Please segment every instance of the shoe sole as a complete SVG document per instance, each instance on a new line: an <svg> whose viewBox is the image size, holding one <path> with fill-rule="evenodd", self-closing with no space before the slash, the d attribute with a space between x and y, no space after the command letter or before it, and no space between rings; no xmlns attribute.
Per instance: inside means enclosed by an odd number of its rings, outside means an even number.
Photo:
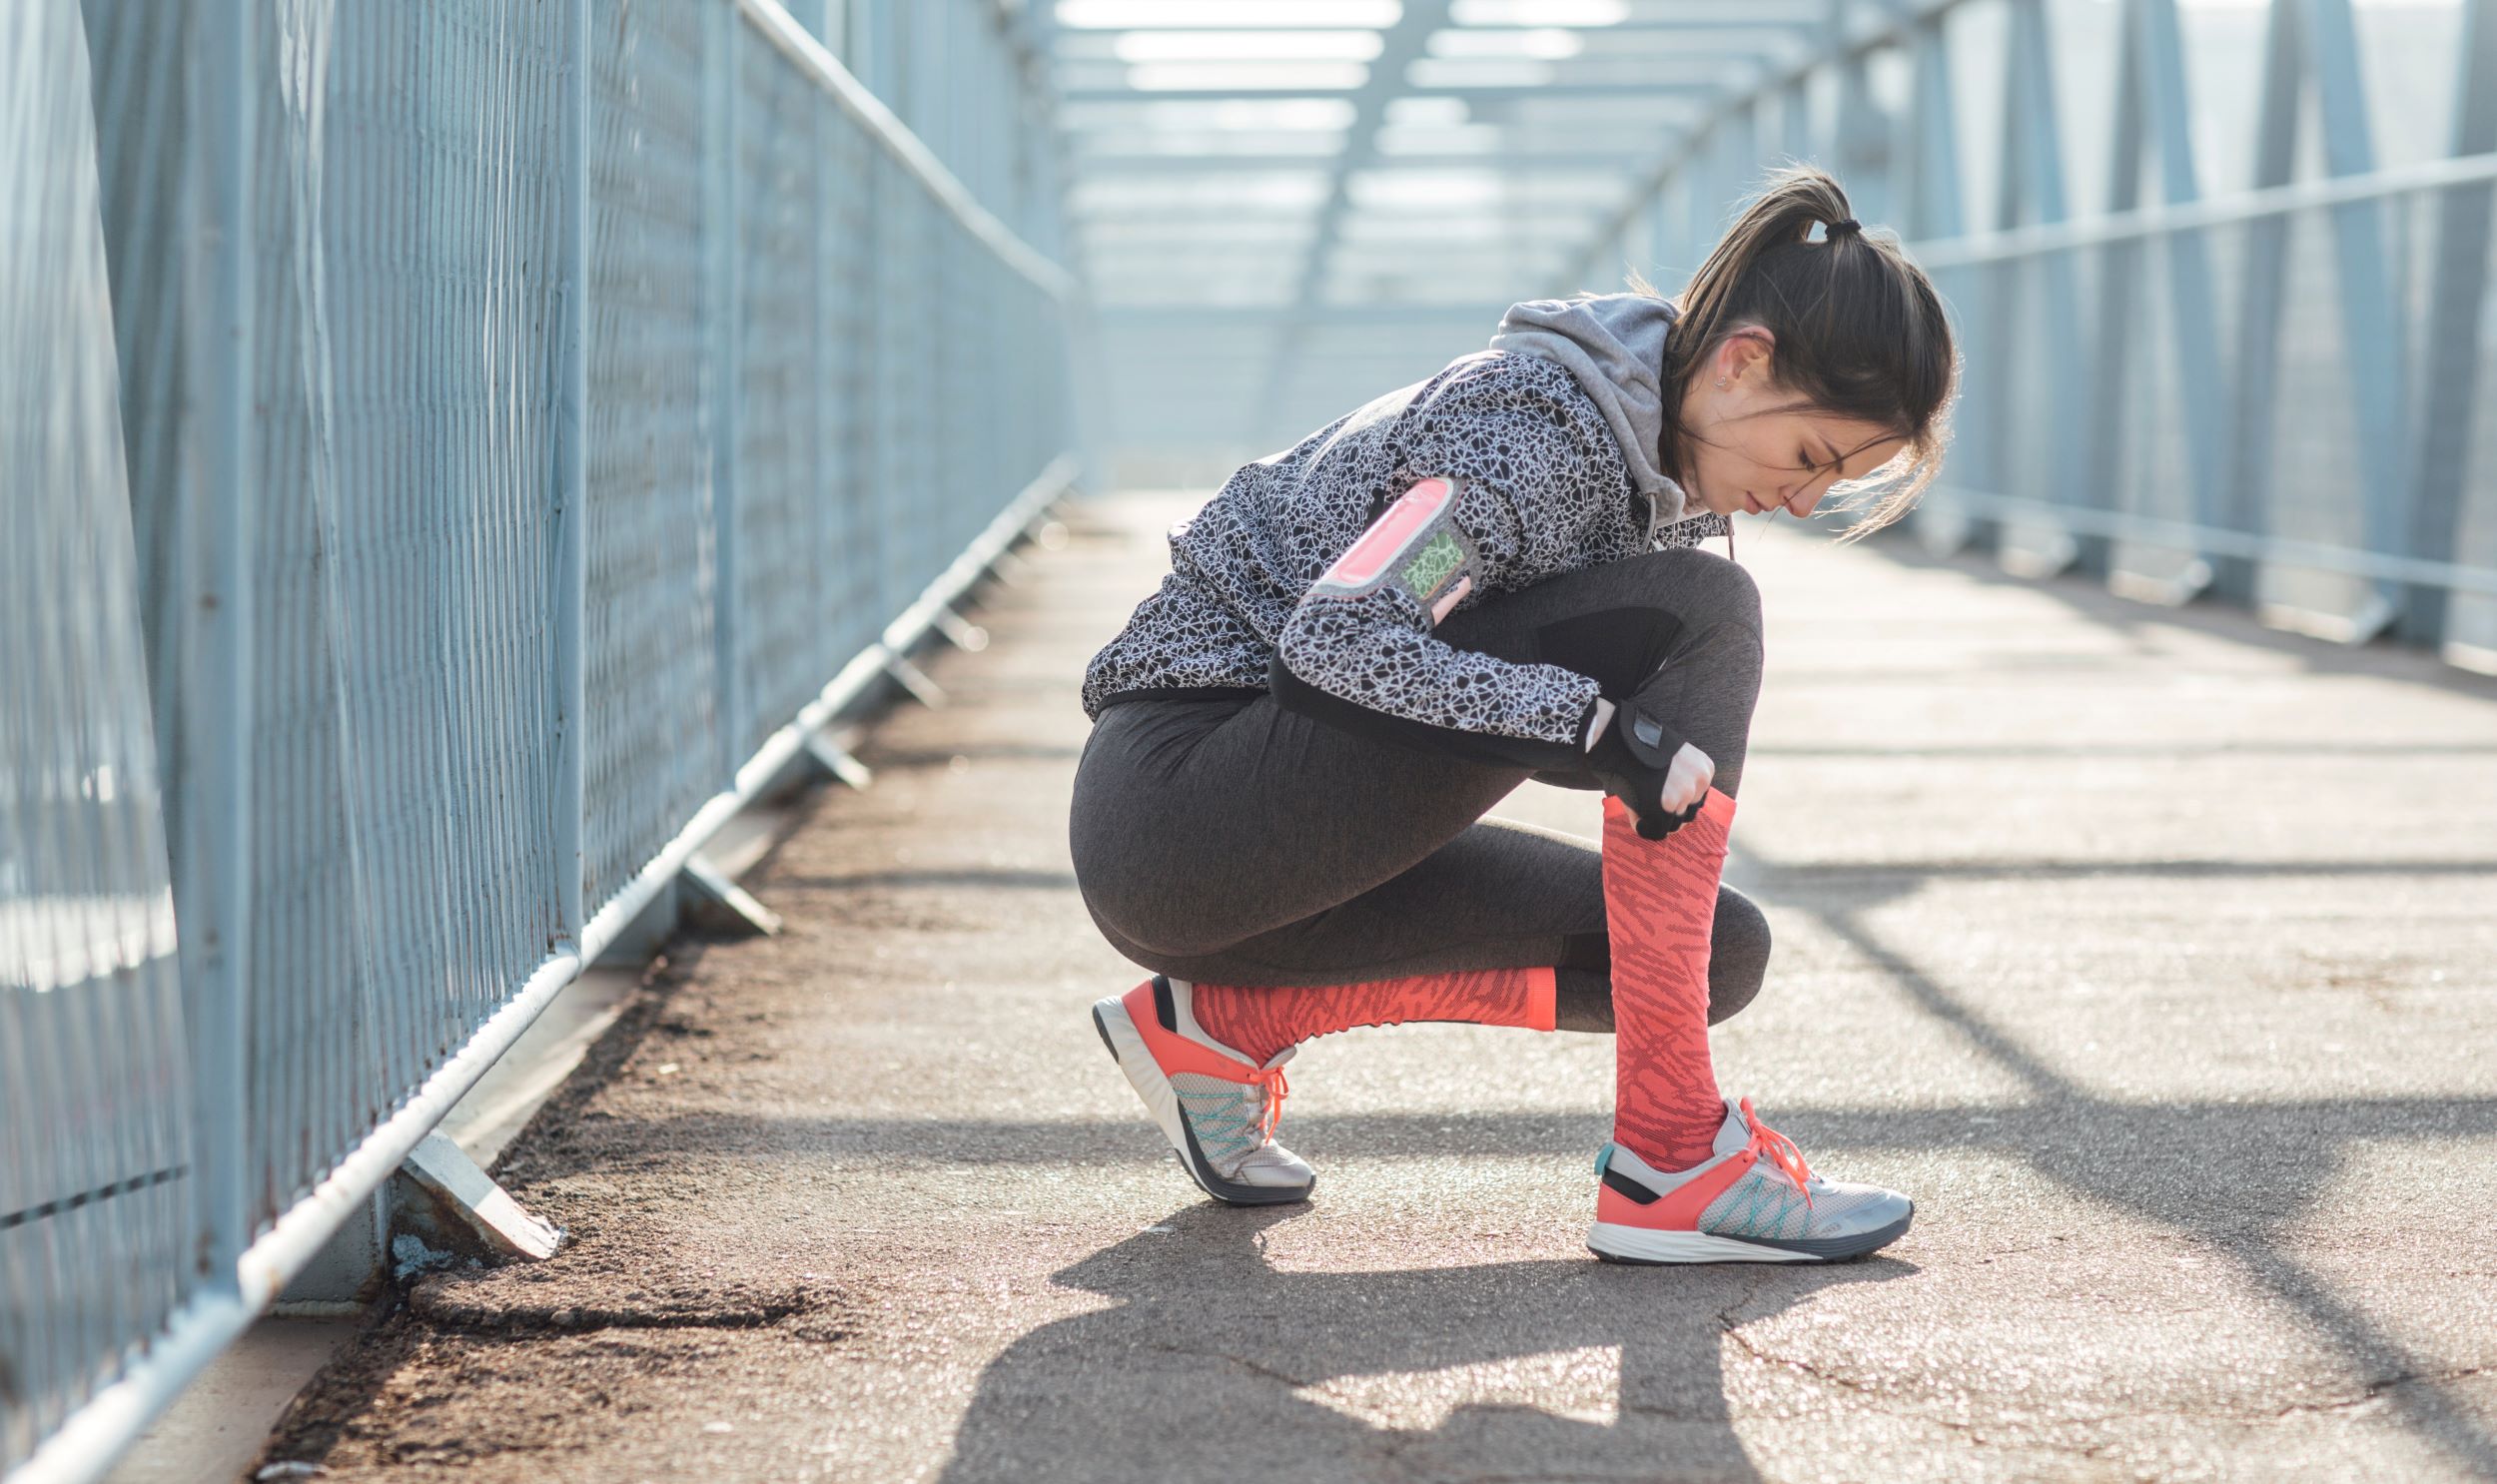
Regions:
<svg viewBox="0 0 2497 1484"><path fill-rule="evenodd" d="M1825 1263L1859 1259L1895 1241L1909 1229L1914 1214L1912 1205L1908 1214L1883 1227L1850 1236L1773 1241L1768 1239L1732 1237L1691 1230L1661 1230L1600 1221L1592 1225L1585 1245L1603 1261L1634 1265L1661 1265L1728 1262Z"/></svg>
<svg viewBox="0 0 2497 1484"><path fill-rule="evenodd" d="M1122 1000L1114 996L1096 1003L1092 1015L1097 1030L1106 1048L1176 1151L1183 1167L1206 1194L1226 1203L1245 1206L1293 1203L1307 1199L1315 1181L1299 1186L1254 1186L1228 1180L1212 1169L1180 1109L1177 1094L1137 1031Z"/></svg>

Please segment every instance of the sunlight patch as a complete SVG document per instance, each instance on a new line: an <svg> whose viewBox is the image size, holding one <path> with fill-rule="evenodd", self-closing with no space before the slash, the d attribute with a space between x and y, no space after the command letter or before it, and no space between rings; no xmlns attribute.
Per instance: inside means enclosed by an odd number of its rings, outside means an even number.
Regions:
<svg viewBox="0 0 2497 1484"><path fill-rule="evenodd" d="M1430 1431L1440 1428L1458 1409L1473 1406L1516 1407L1608 1427L1618 1423L1622 1351L1619 1345L1599 1345L1492 1360L1466 1362L1434 1369L1342 1376L1295 1388L1295 1395L1381 1430Z"/></svg>

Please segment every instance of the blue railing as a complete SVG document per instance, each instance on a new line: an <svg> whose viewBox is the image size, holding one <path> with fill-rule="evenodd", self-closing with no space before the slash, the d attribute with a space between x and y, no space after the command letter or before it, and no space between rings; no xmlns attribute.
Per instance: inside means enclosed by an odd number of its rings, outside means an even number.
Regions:
<svg viewBox="0 0 2497 1484"><path fill-rule="evenodd" d="M0 462L9 486L0 535L0 1468L14 1480L89 1478L302 1267L547 1001L660 897L704 840L879 677L1072 478L1064 331L1072 285L1030 242L1052 240L1047 191L1003 221L773 0L698 3L259 0L12 0L0 5ZM1020 108L948 119L985 165L1032 145ZM965 1L953 42L1014 50L1011 14Z"/></svg>

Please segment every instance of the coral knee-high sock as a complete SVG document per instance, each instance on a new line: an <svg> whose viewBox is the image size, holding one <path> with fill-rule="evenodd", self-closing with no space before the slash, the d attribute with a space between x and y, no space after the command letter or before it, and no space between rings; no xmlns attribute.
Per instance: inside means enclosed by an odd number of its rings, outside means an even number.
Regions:
<svg viewBox="0 0 2497 1484"><path fill-rule="evenodd" d="M1712 788L1698 816L1659 842L1638 836L1633 815L1615 798L1604 801L1603 872L1617 1041L1616 1140L1662 1171L1686 1168L1708 1159L1726 1112L1715 1081L1708 1039L1708 972L1712 926L1735 801Z"/></svg>
<svg viewBox="0 0 2497 1484"><path fill-rule="evenodd" d="M1286 1047L1322 1035L1358 1027L1421 1021L1460 1022L1553 1031L1556 985L1551 967L1462 971L1328 987L1270 987L1194 984L1192 1001L1198 1021L1208 1033L1260 1064Z"/></svg>

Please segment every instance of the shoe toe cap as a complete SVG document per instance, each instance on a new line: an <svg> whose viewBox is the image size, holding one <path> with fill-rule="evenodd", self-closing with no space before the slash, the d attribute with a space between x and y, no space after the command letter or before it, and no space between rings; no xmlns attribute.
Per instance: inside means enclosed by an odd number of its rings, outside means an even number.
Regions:
<svg viewBox="0 0 2497 1484"><path fill-rule="evenodd" d="M1292 1152L1277 1144L1268 1143L1248 1155L1231 1178L1240 1183L1271 1188L1305 1187L1314 1181L1314 1172L1311 1166Z"/></svg>
<svg viewBox="0 0 2497 1484"><path fill-rule="evenodd" d="M1840 1234L1877 1231L1906 1221L1913 1215L1913 1201L1903 1193L1883 1187L1865 1184L1826 1182L1815 1198L1824 1220L1814 1223L1830 1234Z"/></svg>

